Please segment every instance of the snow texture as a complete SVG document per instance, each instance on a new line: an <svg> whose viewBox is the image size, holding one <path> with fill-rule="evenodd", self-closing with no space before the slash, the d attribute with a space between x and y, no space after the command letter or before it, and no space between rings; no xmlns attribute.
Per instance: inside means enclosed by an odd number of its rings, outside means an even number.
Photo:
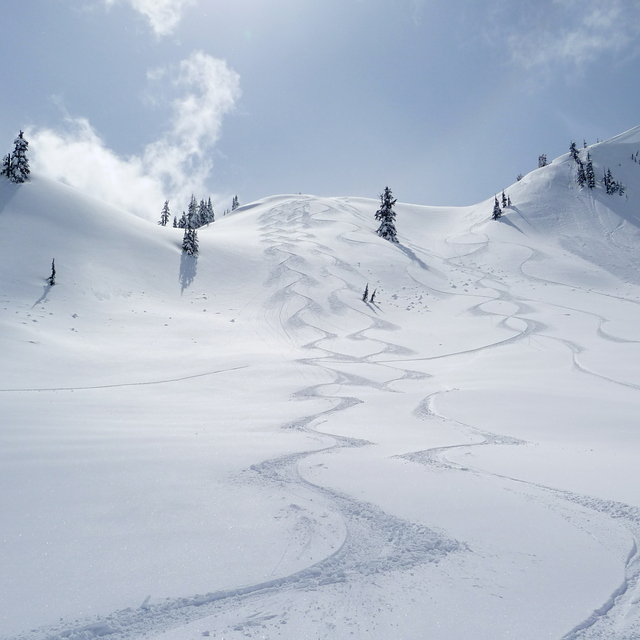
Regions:
<svg viewBox="0 0 640 640"><path fill-rule="evenodd" d="M638 410L640 406L640 166L632 159L640 148L640 128L588 148L596 178L595 189L577 185L575 163L567 153L507 188L513 204L492 221L493 197L466 209L395 204L401 229L397 244L377 237L376 199L277 195L242 207L200 231L198 257L182 252L183 230L150 223L36 175L22 185L0 177L0 542L0 639L17 640L316 638L527 640L607 640L640 638L640 506ZM601 178L608 167L627 192L607 196ZM367 282L376 301L361 300ZM55 258L56 286L47 282Z"/></svg>

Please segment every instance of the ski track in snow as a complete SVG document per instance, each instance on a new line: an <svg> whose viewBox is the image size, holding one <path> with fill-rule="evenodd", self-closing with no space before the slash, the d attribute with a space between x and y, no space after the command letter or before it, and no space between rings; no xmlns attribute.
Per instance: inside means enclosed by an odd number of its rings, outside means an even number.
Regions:
<svg viewBox="0 0 640 640"><path fill-rule="evenodd" d="M367 336L367 331L395 329L393 325L377 317L374 304L359 310L341 301L341 294L360 295L358 271L338 260L329 248L316 241L311 227L334 223L322 218L322 212L312 213L307 198L281 203L262 216L262 240L267 246L264 252L272 267L266 286L274 289L263 316L274 335L284 334L288 340L311 352L298 363L320 368L331 375L331 381L301 389L295 396L299 399L322 399L332 406L281 428L299 430L321 437L326 446L322 449L291 454L264 461L241 474L240 481L282 486L291 494L318 501L340 516L345 532L334 553L298 572L240 588L150 603L148 598L138 609L131 608L78 625L66 623L20 636L15 640L90 640L97 637L138 639L226 610L243 607L253 599L305 590L315 590L345 582L367 580L379 573L407 570L421 563L437 562L453 551L466 551L466 546L424 526L397 518L374 505L310 482L299 473L299 463L309 456L342 448L368 447L371 443L329 433L331 415L346 411L363 401L356 395L343 395L343 389L366 387L389 393L405 379L428 378L428 374L401 368L400 363L450 358L505 346L534 335L562 342L569 349L575 369L637 390L640 386L612 379L583 367L578 361L581 346L545 333L547 326L526 316L539 301L515 298L498 276L461 262L486 250L488 238L461 245L450 238L447 243L465 248L457 257L441 259L446 265L474 276L478 287L484 288L487 298L468 307L469 314L499 317L498 327L512 335L500 341L430 357L419 357L405 347ZM624 523L634 541L625 566L625 582L588 618L577 623L561 640L593 640L618 637L628 640L640 638L640 616L631 614L640 602L640 509L629 505L581 495L461 465L449 459L447 454L479 446L526 446L523 440L491 433L437 413L433 400L444 391L428 395L413 412L420 417L441 420L467 433L474 442L402 454L398 457L448 473L472 473L504 479L523 489L520 493L558 510L569 504ZM332 312L360 313L365 326L345 336L349 341L371 344L371 352L365 355L344 354L328 346L338 335L312 323L308 316L327 316L308 291L320 283L305 269L309 265L301 254L310 251L328 261L323 276L336 284L327 301ZM331 364L356 363L393 370L398 376L384 384L335 370ZM440 296L473 294L433 289L419 280L412 272L430 268L412 249L400 247L409 261L406 272L416 283ZM531 253L520 265L521 277L562 287L576 287L526 274L524 265L541 256L528 246ZM591 313L598 321L597 336L617 342L636 342L609 335L602 328L608 319ZM512 304L514 312L501 315L482 307L496 301ZM213 372L176 379L132 384L158 384L218 373ZM338 237L344 242L361 242L344 232ZM516 317L525 327L516 329L508 323ZM271 616L257 618L259 624L270 624ZM313 537L313 520L306 535ZM621 301L639 304L634 300L618 297ZM337 384L340 395L330 393ZM349 204L332 204L338 209ZM35 389L1 391L42 391ZM94 388L132 385L106 385ZM576 308L575 313L590 313ZM483 297L476 291L472 298Z"/></svg>
<svg viewBox="0 0 640 640"><path fill-rule="evenodd" d="M524 486L535 491L540 502L552 509L567 510L567 503L585 508L607 518L621 522L629 532L632 542L624 569L625 576L621 585L586 619L578 623L559 640L607 640L612 638L628 640L640 640L640 532L640 508L619 502L579 494L475 468L455 462L447 458L447 454L482 446L510 446L527 445L525 441L485 431L438 413L434 407L434 398L450 391L442 391L428 396L416 409L414 413L424 418L437 418L460 428L479 441L465 444L447 446L395 456L447 472L469 473L508 480L517 485ZM579 363L578 356L583 350L581 346L554 336L546 336L565 345L570 350L574 370L606 380L614 384L640 390L640 385L624 382L590 370ZM623 343L632 343L637 341L618 338L603 331L602 326L608 319L597 314L567 306L560 307L594 317L598 320L597 335L606 340ZM525 246L532 254L520 264L519 272L525 278L576 290L577 286L529 275L523 269L525 263L532 259L541 259L541 253ZM511 302L519 306L515 315L532 311L523 301L515 300L506 292L496 289L499 299ZM528 324L522 335L533 332L542 335L546 327L541 323ZM628 303L639 304L637 300L598 292L592 292ZM470 313L494 314L482 310L483 302L469 308ZM484 247L479 243L472 253L480 252ZM496 348L504 342L480 348ZM458 259L448 259L452 265ZM506 317L500 322L505 326Z"/></svg>
<svg viewBox="0 0 640 640"><path fill-rule="evenodd" d="M314 235L304 231L312 225L308 202L303 199L277 206L264 215L263 240L269 244L264 254L273 264L267 285L277 287L268 306L278 314L278 327L267 321L276 330L283 331L289 340L295 341L295 331L310 330L318 336L303 345L305 349L324 353L299 360L301 364L323 368L331 374L333 381L301 389L296 395L297 399L322 398L334 406L281 428L302 430L334 442L323 449L290 454L258 464L242 474L242 481L265 483L287 488L290 494L324 501L328 508L339 514L344 524L345 534L337 550L327 557L298 572L255 584L228 590L168 600L159 604L150 603L148 598L138 609L128 608L101 619L93 619L79 626L66 623L20 636L16 640L29 640L45 637L49 640L85 640L105 636L115 639L140 638L211 615L222 608L245 606L249 599L296 590L312 590L353 580L366 580L382 573L404 571L423 563L437 562L450 553L466 549L464 545L422 525L403 520L385 512L375 505L357 500L345 494L312 483L299 475L298 464L308 456L341 448L366 447L370 442L317 431L317 426L333 414L345 411L361 402L356 396L333 396L323 390L330 387L366 386L390 392L392 383L429 375L391 367L399 376L386 383L377 383L361 377L332 370L330 363L357 362L389 367L372 361L371 357L383 354L408 356L413 352L401 346L375 340L370 341L379 347L372 355L359 357L337 352L322 346L323 341L334 339L336 335L310 323L304 315L322 315L323 311L305 290L318 282L305 272L306 260L295 251L304 242L305 248L326 255L337 269L353 272L352 268L336 259L328 248L314 241ZM327 275L340 283L329 299L334 308L352 309L338 299L341 291L353 293L359 289L329 269ZM370 340L363 335L370 329L394 329L394 325L360 312L368 325L346 337L353 341ZM291 314L287 312L287 302L302 301L302 306Z"/></svg>

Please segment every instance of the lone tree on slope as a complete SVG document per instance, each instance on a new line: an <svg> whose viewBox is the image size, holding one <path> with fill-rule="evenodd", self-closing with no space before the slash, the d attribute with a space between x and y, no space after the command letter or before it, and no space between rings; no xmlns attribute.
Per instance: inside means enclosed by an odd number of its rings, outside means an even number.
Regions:
<svg viewBox="0 0 640 640"><path fill-rule="evenodd" d="M15 183L23 183L29 179L30 171L28 159L26 154L28 146L28 142L24 139L24 135L21 130L14 143L14 150L11 156L11 175L8 177Z"/></svg>
<svg viewBox="0 0 640 640"><path fill-rule="evenodd" d="M47 278L47 282L50 286L54 286L56 283L56 274L55 263L55 259L52 260L51 271L51 275Z"/></svg>
<svg viewBox="0 0 640 640"><path fill-rule="evenodd" d="M167 200L164 204L158 224L162 226L166 226L170 219L169 201Z"/></svg>
<svg viewBox="0 0 640 640"><path fill-rule="evenodd" d="M396 212L392 209L397 200L393 198L392 193L388 186L380 196L381 202L381 207L377 211L374 218L382 223L377 230L377 234L381 237L395 243L398 243L395 222Z"/></svg>

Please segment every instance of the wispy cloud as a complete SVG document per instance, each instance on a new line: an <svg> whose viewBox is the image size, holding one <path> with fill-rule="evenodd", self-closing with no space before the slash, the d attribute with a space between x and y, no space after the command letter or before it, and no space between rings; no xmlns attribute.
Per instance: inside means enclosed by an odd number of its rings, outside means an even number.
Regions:
<svg viewBox="0 0 640 640"><path fill-rule="evenodd" d="M496 7L496 37L507 43L511 60L527 70L542 67L561 64L581 70L604 55L626 54L637 44L640 33L640 4L635 0L548 0L526 0L517 3L503 0Z"/></svg>
<svg viewBox="0 0 640 640"><path fill-rule="evenodd" d="M160 139L146 146L140 155L123 158L109 148L85 118L66 117L63 129L32 129L28 133L34 171L63 182L146 218L154 218L166 197L185 207L192 192L202 197L208 194L207 183L212 166L209 155L220 136L224 116L232 111L240 95L239 76L223 61L200 52L195 52L176 67L157 70L151 76L166 81L181 93L172 103L172 117L166 132Z"/></svg>
<svg viewBox="0 0 640 640"><path fill-rule="evenodd" d="M180 22L184 10L187 6L195 4L196 0L104 0L108 7L119 2L128 2L132 8L149 20L150 25L157 36L165 36L171 34Z"/></svg>

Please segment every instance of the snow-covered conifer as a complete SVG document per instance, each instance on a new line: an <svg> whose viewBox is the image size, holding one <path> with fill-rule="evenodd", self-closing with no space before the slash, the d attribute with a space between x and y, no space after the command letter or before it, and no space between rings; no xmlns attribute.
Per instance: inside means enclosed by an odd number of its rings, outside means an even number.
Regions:
<svg viewBox="0 0 640 640"><path fill-rule="evenodd" d="M492 217L493 220L497 220L501 218L502 214L502 213L497 197L497 195L494 199L494 206L493 210Z"/></svg>
<svg viewBox="0 0 640 640"><path fill-rule="evenodd" d="M577 175L576 179L579 186L582 187L587 183L587 178L584 166L582 162L578 158L577 162L578 164L577 171Z"/></svg>
<svg viewBox="0 0 640 640"><path fill-rule="evenodd" d="M507 205L507 198L505 193L503 190L501 198L502 206L504 209Z"/></svg>
<svg viewBox="0 0 640 640"><path fill-rule="evenodd" d="M166 226L170 219L169 201L167 200L164 204L158 224L162 226Z"/></svg>
<svg viewBox="0 0 640 640"><path fill-rule="evenodd" d="M523 174L521 173L520 172L517 176L516 180L519 182L520 181L523 179Z"/></svg>
<svg viewBox="0 0 640 640"><path fill-rule="evenodd" d="M233 198L232 202L232 206L231 210L234 211L239 207L239 203L237 195L236 194Z"/></svg>
<svg viewBox="0 0 640 640"><path fill-rule="evenodd" d="M397 232L395 226L396 212L392 209L397 200L393 198L392 193L388 185L380 196L381 202L381 206L375 214L375 219L382 222L376 232L379 236L392 242L397 243Z"/></svg>
<svg viewBox="0 0 640 640"><path fill-rule="evenodd" d="M7 154L3 159L2 164L2 168L0 171L0 175L5 175L8 179L12 179L12 171L11 154Z"/></svg>
<svg viewBox="0 0 640 640"><path fill-rule="evenodd" d="M574 161L578 163L580 162L579 153L575 142L572 141L570 147L570 153Z"/></svg>
<svg viewBox="0 0 640 640"><path fill-rule="evenodd" d="M186 224L185 228L197 228L198 212L198 203L193 193L188 207L188 211L186 217Z"/></svg>
<svg viewBox="0 0 640 640"><path fill-rule="evenodd" d="M198 254L198 245L197 230L193 228L189 228L187 227L184 234L182 246L183 251L189 255L194 256Z"/></svg>
<svg viewBox="0 0 640 640"><path fill-rule="evenodd" d="M188 221L187 214L183 211L180 219L178 220L177 225L178 228L188 228Z"/></svg>
<svg viewBox="0 0 640 640"><path fill-rule="evenodd" d="M587 163L585 169L586 183L589 189L594 189L596 185L595 175L591 158L590 153L587 153Z"/></svg>
<svg viewBox="0 0 640 640"><path fill-rule="evenodd" d="M541 154L538 159L538 167L541 168L547 166L547 158L546 154Z"/></svg>
<svg viewBox="0 0 640 640"><path fill-rule="evenodd" d="M363 293L362 299L364 302L368 302L368 297L369 293L368 282Z"/></svg>
<svg viewBox="0 0 640 640"><path fill-rule="evenodd" d="M23 183L29 179L30 170L27 155L28 142L24 139L24 135L21 130L14 143L15 147L11 157L11 175L9 176L12 181L16 183Z"/></svg>
<svg viewBox="0 0 640 640"><path fill-rule="evenodd" d="M177 228L178 226L177 218L178 217L174 216L173 223L173 228Z"/></svg>

